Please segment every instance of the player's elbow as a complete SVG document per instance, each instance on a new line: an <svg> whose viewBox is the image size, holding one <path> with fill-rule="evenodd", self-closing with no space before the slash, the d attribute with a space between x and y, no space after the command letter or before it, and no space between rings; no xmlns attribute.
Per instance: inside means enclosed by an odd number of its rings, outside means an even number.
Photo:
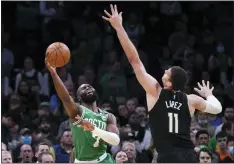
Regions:
<svg viewBox="0 0 234 164"><path fill-rule="evenodd" d="M214 114L218 114L222 112L222 106L220 102L212 103L208 101L206 101L206 107L205 112L207 113Z"/></svg>
<svg viewBox="0 0 234 164"><path fill-rule="evenodd" d="M120 141L120 137L116 134L115 133L111 144L115 146L119 145Z"/></svg>

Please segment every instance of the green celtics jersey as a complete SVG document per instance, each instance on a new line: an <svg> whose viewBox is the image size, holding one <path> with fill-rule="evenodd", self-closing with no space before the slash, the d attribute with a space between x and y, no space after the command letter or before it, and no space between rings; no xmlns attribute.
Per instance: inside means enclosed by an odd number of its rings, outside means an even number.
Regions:
<svg viewBox="0 0 234 164"><path fill-rule="evenodd" d="M89 131L85 131L84 129L78 127L78 125L80 125L79 121L78 121L71 124L71 129L73 138L73 142L75 147L75 158L78 160L84 161L95 160L97 159L106 152L107 146L105 142L101 139L93 134L93 133ZM99 109L99 113L96 113L83 106L79 106L83 109L82 116L82 118L88 121L93 125L103 130L106 130L107 124L108 114L104 111Z"/></svg>

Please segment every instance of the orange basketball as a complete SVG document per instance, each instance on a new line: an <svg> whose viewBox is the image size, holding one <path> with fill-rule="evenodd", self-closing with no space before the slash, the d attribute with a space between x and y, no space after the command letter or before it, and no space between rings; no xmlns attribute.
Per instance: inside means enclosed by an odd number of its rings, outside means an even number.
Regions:
<svg viewBox="0 0 234 164"><path fill-rule="evenodd" d="M63 43L59 42L54 42L56 43L53 43L47 48L46 53L46 57L51 66L56 67L62 67L68 63L70 59L70 51L68 47Z"/></svg>

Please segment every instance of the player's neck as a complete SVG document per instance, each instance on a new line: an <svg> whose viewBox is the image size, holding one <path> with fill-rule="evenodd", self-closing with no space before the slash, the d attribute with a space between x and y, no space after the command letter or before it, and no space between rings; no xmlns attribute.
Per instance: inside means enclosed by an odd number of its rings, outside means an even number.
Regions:
<svg viewBox="0 0 234 164"><path fill-rule="evenodd" d="M91 104L89 104L83 103L82 105L96 113L98 113L97 104L96 106L96 101Z"/></svg>

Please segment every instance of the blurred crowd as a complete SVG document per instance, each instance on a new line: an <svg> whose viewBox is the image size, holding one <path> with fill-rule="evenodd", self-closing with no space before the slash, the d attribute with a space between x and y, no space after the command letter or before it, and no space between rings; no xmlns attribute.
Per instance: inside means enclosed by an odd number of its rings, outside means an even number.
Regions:
<svg viewBox="0 0 234 164"><path fill-rule="evenodd" d="M145 92L139 84L131 67L120 45L115 32L110 25L102 20L103 10L109 8L109 2L68 2L60 1L56 2L44 1L6 2L2 3L2 39L1 60L2 72L1 91L2 101L1 115L2 163L13 162L18 163L45 162L65 163L74 162L72 137L66 113L55 91L50 75L46 69L44 62L46 47L57 40L64 43L71 49L71 59L68 65L56 70L70 94L75 98L77 88L82 84L87 83L92 85L97 90L99 107L112 113L116 116L120 132L121 142L118 146L109 146L108 150L118 164L127 161L131 163L147 163L156 162L157 154L152 143L151 131L148 125L148 115L145 100ZM140 57L148 72L161 82L161 77L165 69L173 65L180 65L189 73L189 81L186 87L186 94L194 93L193 89L197 82L202 80L210 81L215 88L213 93L223 105L223 112L217 116L200 112L195 113L191 126L191 139L194 143L201 163L208 162L225 162L232 163L234 159L234 97L233 38L233 2L176 2L162 1L160 2L117 2L119 11L123 11L123 24L129 36L137 48Z"/></svg>

